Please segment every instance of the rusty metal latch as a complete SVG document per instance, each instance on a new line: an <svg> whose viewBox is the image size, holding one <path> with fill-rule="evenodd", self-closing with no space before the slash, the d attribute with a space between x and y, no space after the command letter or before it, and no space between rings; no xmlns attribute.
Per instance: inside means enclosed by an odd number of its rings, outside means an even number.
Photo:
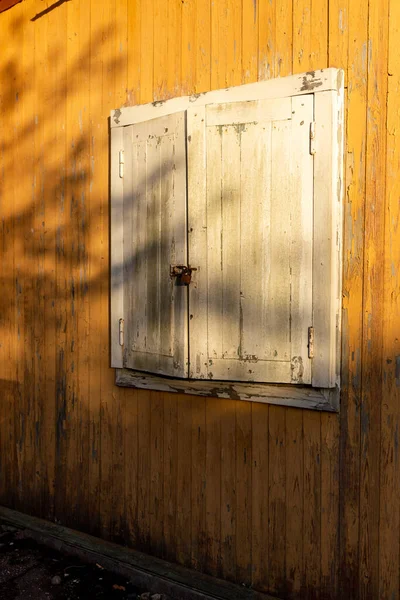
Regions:
<svg viewBox="0 0 400 600"><path fill-rule="evenodd" d="M193 267L184 265L170 265L170 274L171 278L176 277L179 283L184 285L188 285L191 283L192 271L196 271L198 269Z"/></svg>

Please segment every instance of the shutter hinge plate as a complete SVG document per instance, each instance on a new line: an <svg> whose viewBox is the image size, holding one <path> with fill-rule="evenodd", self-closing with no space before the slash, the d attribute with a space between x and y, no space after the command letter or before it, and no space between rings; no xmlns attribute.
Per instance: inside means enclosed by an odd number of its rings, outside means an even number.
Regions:
<svg viewBox="0 0 400 600"><path fill-rule="evenodd" d="M119 177L122 178L123 178L124 174L124 152L125 151L121 150L119 152Z"/></svg>
<svg viewBox="0 0 400 600"><path fill-rule="evenodd" d="M316 153L316 123L315 121L310 123L310 154L313 155Z"/></svg>
<svg viewBox="0 0 400 600"><path fill-rule="evenodd" d="M308 356L310 359L315 357L314 356L314 326L313 328L312 326L308 328Z"/></svg>
<svg viewBox="0 0 400 600"><path fill-rule="evenodd" d="M122 319L119 319L119 342L120 346L124 346L124 319L120 318Z"/></svg>

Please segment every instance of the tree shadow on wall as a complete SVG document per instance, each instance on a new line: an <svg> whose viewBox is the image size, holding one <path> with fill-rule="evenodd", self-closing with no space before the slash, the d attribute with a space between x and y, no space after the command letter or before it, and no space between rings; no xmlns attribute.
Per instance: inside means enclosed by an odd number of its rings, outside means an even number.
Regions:
<svg viewBox="0 0 400 600"><path fill-rule="evenodd" d="M6 47L0 58L0 233L2 294L0 300L0 503L90 532L130 543L180 562L190 561L188 548L192 540L183 515L184 504L191 512L189 487L180 497L177 491L178 471L183 482L192 480L197 487L203 529L199 534L202 555L193 565L202 570L207 557L212 565L214 549L222 555L221 543L233 548L233 542L215 537L205 541L205 497L214 492L212 479L206 491L205 460L192 468L189 455L179 451L182 439L199 438L199 457L206 454L205 430L191 422L190 404L156 394L137 396L131 389L125 394L114 386L114 372L109 367L109 235L108 114L118 105L113 92L117 80L123 81L125 67L115 41L124 34L112 25L87 34L88 23L82 15L75 32L74 3L68 2L39 19L11 21ZM223 428L242 438L247 463L243 470L251 480L251 438L232 426L232 414L226 409L206 418L217 438ZM166 241L149 238L141 251L144 258L167 253ZM232 511L226 520L234 524L235 488L226 484L225 493ZM225 292L228 307L236 300L237 280ZM120 267L128 273L140 258L138 252ZM137 414L123 415L122 398L137 408ZM213 447L219 462L223 443L218 439ZM171 544L167 540L165 523L171 525ZM195 399L200 412L205 406L204 399ZM164 502L164 492L168 487L171 496ZM87 3L80 3L81 11L87 10ZM149 181L160 176L149 173Z"/></svg>

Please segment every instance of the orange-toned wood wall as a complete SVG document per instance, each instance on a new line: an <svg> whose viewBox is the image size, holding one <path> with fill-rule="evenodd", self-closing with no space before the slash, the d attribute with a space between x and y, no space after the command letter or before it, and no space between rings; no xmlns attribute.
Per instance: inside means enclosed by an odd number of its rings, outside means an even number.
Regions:
<svg viewBox="0 0 400 600"><path fill-rule="evenodd" d="M289 598L399 599L400 525L399 419L400 381L400 209L400 111L400 4L395 0L173 0L26 0L0 15L0 503L118 541L183 564ZM335 415L226 400L217 400L117 389L109 362L109 247L108 112L113 108L326 67L343 67L346 77L345 226L343 309L344 325L341 412Z"/></svg>

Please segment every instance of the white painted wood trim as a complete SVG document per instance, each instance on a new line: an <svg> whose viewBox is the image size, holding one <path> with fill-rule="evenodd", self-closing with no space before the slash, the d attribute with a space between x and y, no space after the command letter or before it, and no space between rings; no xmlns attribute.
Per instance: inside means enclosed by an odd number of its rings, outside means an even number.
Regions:
<svg viewBox="0 0 400 600"><path fill-rule="evenodd" d="M343 77L341 69L329 68L324 70L311 71L306 73L254 83L247 84L223 90L219 90L188 96L131 107L122 107L111 111L111 128L122 127L176 112L187 110L191 106L203 106L207 104L280 98L311 93L323 92L332 90L337 92L340 87Z"/></svg>
<svg viewBox="0 0 400 600"><path fill-rule="evenodd" d="M124 317L123 308L123 229L124 225L123 208L124 201L123 194L123 180L120 176L119 171L119 153L123 148L123 129L111 129L111 194L111 312L111 367L123 367L123 348L120 344L119 325L119 320Z"/></svg>
<svg viewBox="0 0 400 600"><path fill-rule="evenodd" d="M332 412L338 412L339 406L339 389L315 389L308 387L252 383L194 380L168 378L126 369L116 369L116 386L127 387L190 395L248 401L292 407Z"/></svg>
<svg viewBox="0 0 400 600"><path fill-rule="evenodd" d="M314 248L313 271L313 305L314 351L312 374L312 383L314 387L327 387L332 388L339 384L341 316L341 258L343 179L343 79L337 91L328 91L315 94L315 113L316 131L314 165Z"/></svg>

